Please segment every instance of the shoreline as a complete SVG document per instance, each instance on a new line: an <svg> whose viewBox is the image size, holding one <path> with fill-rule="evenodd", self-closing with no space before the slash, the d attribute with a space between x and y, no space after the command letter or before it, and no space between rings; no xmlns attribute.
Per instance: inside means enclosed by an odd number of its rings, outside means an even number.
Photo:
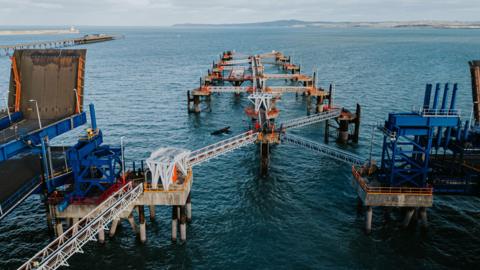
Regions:
<svg viewBox="0 0 480 270"><path fill-rule="evenodd" d="M77 29L69 29L67 30L0 30L0 36L21 35L51 35L70 34L78 34L81 32Z"/></svg>

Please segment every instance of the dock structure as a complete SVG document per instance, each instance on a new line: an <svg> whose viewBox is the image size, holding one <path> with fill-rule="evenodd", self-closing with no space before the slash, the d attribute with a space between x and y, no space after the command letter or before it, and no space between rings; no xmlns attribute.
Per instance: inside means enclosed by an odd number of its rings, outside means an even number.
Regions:
<svg viewBox="0 0 480 270"><path fill-rule="evenodd" d="M67 149L66 156L71 181L58 185L51 181L45 181L52 189L47 191L48 201L48 217L57 239L23 265L19 269L53 269L66 264L67 259L82 248L86 242L97 239L102 244L105 240L105 229L109 230L109 235L113 237L121 220L127 220L142 243L146 241L146 227L145 208L148 207L150 214L150 222L155 222L155 208L161 206L171 207L171 241L186 241L188 224L192 219L192 191L194 167L235 150L257 144L261 154L261 175L268 173L270 145L288 143L301 146L325 156L351 164L363 164L367 161L355 155L325 144L312 142L301 137L288 134L287 130L338 119L351 114L343 108L334 106L331 100L333 86L327 91L316 88L313 83L314 79L304 75L297 76L301 68L289 63L290 59L277 52L237 60L229 53L224 53L224 66L234 67L238 64L244 65L248 63L251 70L249 74L237 72L229 82L235 89L247 92L251 106L245 109L246 114L252 121L252 129L196 150L173 147L163 147L153 151L147 159L127 165L123 158L123 148L111 147L103 144L103 136L101 130L97 127L93 105L90 106L90 126L85 135L80 137L77 144ZM280 111L275 103L282 93L299 93L319 97L318 112L281 123L274 123ZM269 57L279 64L282 73L264 76L264 69L260 60ZM209 96L210 90L227 92L231 90L215 83L194 91L193 97ZM303 86L277 86L267 87L265 81L279 79L303 84ZM242 88L243 78L251 77L249 88ZM48 162L42 161L43 166L47 166ZM138 220L133 217L137 212ZM324 104L324 100L330 101Z"/></svg>
<svg viewBox="0 0 480 270"><path fill-rule="evenodd" d="M50 145L50 140L56 137L86 123L86 114L82 111L83 92L84 60L86 56L86 50L64 50L60 53L56 50L17 50L12 57L10 86L8 94L7 106L0 114L0 172L2 176L0 182L0 220L9 213L20 203L31 194L43 190L41 186L45 184L45 180L64 181L69 170L64 161L64 149L57 148ZM56 78L62 78L60 83Z"/></svg>
<svg viewBox="0 0 480 270"><path fill-rule="evenodd" d="M205 77L200 79L200 86L192 91L187 91L188 111L195 113L201 112L200 104L202 99L209 103L212 93L223 93L246 94L253 105L245 109L245 113L251 120L255 130L263 133L259 137L260 151L262 159L261 164L262 176L268 172L268 162L269 144L279 142L276 131L281 125L274 123L281 110L275 105L281 96L288 93L301 94L307 97L307 109L310 114L312 96L316 100L315 113L320 115L313 115L309 120L305 119L303 124L284 123L286 127L305 125L310 121L315 122L325 121L325 136L324 140L327 144L331 135L329 129L333 126L337 132L337 142L346 143L350 141L358 142L360 127L360 107L358 103L355 114L344 108L336 108L333 103L333 99L335 88L333 84L326 90L317 86L317 76L315 71L312 77L301 73L301 67L291 62L291 58L278 51L248 56L237 54L233 51L224 51L220 57L218 63L213 62L212 68ZM277 85L284 80L284 85ZM336 122L337 126L332 125L332 121ZM322 112L328 112L326 117ZM275 84L270 83L277 80Z"/></svg>
<svg viewBox="0 0 480 270"><path fill-rule="evenodd" d="M446 194L453 195L480 195L480 133L477 126L471 126L468 119L464 124L460 118L460 111L456 108L457 84L454 84L450 94L450 84L437 85L427 84L423 103L419 110L400 113L390 113L387 121L377 128L383 133L382 157L380 167L373 164L352 167L352 173L354 177L352 184L356 189L359 200L366 208L366 231L370 233L372 218L372 207L380 206L386 209L393 207L406 209L403 225L408 226L415 211L419 214L423 226L427 226L427 208L433 206L433 196ZM476 95L473 95L473 105L476 106ZM476 93L475 78L473 88Z"/></svg>
<svg viewBox="0 0 480 270"><path fill-rule="evenodd" d="M479 149L480 140L475 130L468 123L462 124L455 103L458 88L454 85L449 106L448 101L449 85L445 86L440 107L440 84L436 88L434 97L431 103L432 85L427 85L424 103L420 110L404 113L391 113L386 123L378 128L384 136L380 168L373 161L328 144L314 141L290 134L289 130L325 122L326 135L324 141L328 142L330 121L337 122L337 142L341 143L358 140L360 120L360 107L353 113L333 103L334 85L326 91L316 86L315 74L311 77L300 74L300 67L290 63L292 59L276 51L242 58L233 52L227 51L222 54L221 59L201 82L200 87L187 94L189 111L200 113L200 98L208 99L212 93L246 93L251 105L244 110L252 122L251 129L239 134L195 150L172 146L166 146L152 151L147 159L126 164L123 147L113 147L103 144L103 134L96 124L94 106L90 105L90 126L76 144L65 151L69 181L61 182L48 176L49 159L42 158L39 166L46 169L40 173L46 187L45 192L48 199L48 216L57 238L18 269L54 269L68 264L67 260L89 241L105 242L105 230L113 238L121 220L127 220L141 243L147 242L146 206L150 213L150 223L156 222L156 208L161 206L171 208L171 239L174 243L187 241L188 224L193 218L192 192L194 168L237 149L249 147L256 144L260 152L260 175L268 173L270 144L290 144L313 152L328 158L351 165L353 179L352 184L358 196L359 207L365 208L365 227L367 232L372 231L373 207L400 208L405 210L404 226L408 226L416 210L426 227L427 222L427 208L432 206L434 193L466 194L479 185L478 164L465 163L465 155L472 149ZM279 108L275 105L279 96L285 93L296 93L317 97L316 113L278 123ZM452 170L458 177L453 180L444 179L445 174L435 165L448 162L432 149L453 151L452 157L464 161ZM287 80L288 86L268 86L267 80ZM278 66L281 73L266 73L265 65ZM348 127L354 124L353 133Z"/></svg>
<svg viewBox="0 0 480 270"><path fill-rule="evenodd" d="M103 34L90 34L82 37L65 39L61 40L47 41L40 41L36 42L22 43L10 45L0 45L0 56L12 56L15 50L26 49L51 49L62 48L80 45L94 43L109 41L119 38L119 36Z"/></svg>

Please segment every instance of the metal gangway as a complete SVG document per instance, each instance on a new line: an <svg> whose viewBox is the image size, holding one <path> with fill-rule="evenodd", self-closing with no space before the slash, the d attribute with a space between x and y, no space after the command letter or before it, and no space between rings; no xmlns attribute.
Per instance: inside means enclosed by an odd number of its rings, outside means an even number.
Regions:
<svg viewBox="0 0 480 270"><path fill-rule="evenodd" d="M316 114L289 120L283 123L283 128L287 129L290 128L296 128L305 126L332 119L339 117L341 113L341 109L339 108L334 108L327 111L318 113Z"/></svg>
<svg viewBox="0 0 480 270"><path fill-rule="evenodd" d="M349 164L350 165L355 165L362 166L367 162L364 158L343 150L323 144L315 142L309 140L295 135L289 134L284 134L280 137L282 142L290 143L296 145L312 150L321 154L329 157Z"/></svg>
<svg viewBox="0 0 480 270"><path fill-rule="evenodd" d="M67 260L76 253L83 253L82 247L88 242L96 240L95 235L101 230L105 229L108 223L119 217L122 212L130 207L133 202L143 193L143 183L133 187L133 182L130 182L121 188L100 204L88 214L79 221L71 226L68 230L58 237L19 268L19 270L51 270L56 269L62 266L69 266Z"/></svg>
<svg viewBox="0 0 480 270"><path fill-rule="evenodd" d="M191 152L191 153L188 161L191 167L198 164L209 160L220 155L237 149L244 146L254 143L258 137L258 133L251 130L244 133L238 135L218 142L199 149Z"/></svg>
<svg viewBox="0 0 480 270"><path fill-rule="evenodd" d="M238 59L234 60L230 60L221 62L220 65L225 66L231 65L235 65L250 64L251 63L251 59Z"/></svg>

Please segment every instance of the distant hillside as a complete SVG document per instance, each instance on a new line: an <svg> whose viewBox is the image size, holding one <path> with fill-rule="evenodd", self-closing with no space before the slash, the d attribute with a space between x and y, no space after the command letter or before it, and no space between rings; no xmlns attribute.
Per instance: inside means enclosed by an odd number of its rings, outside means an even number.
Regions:
<svg viewBox="0 0 480 270"><path fill-rule="evenodd" d="M480 22L470 22L448 21L402 21L380 22L326 22L318 21L314 22L310 21L292 20L280 20L276 21L251 23L221 24L192 24L194 23L176 24L172 27L289 27L293 28L302 27L323 27L327 28L358 27L381 28L390 28L413 27L447 28L457 28L480 29Z"/></svg>

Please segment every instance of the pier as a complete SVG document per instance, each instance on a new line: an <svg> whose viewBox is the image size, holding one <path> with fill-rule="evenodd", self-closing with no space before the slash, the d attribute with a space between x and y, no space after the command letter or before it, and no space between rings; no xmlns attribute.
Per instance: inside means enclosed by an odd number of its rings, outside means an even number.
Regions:
<svg viewBox="0 0 480 270"><path fill-rule="evenodd" d="M94 104L88 106L90 124L75 145L62 148L50 146L49 139L87 122L83 101L84 89L85 50L17 50L13 57L8 107L1 120L5 130L27 124L31 127L26 136L11 135L1 146L0 168L15 169L17 154L27 152L31 155L23 157L35 170L26 176L11 174L15 180L6 204L2 202L0 210L1 217L9 213L30 194L39 193L44 194L48 225L57 237L18 269L54 269L68 265L68 259L83 248L88 241L106 242L106 232L111 237L115 237L119 222L127 221L132 229L132 234L142 243L147 242L146 208L150 213L150 223L155 223L157 207L168 207L171 224L170 238L173 243L183 243L187 240L189 224L194 217L195 210L193 189L195 168L238 149L245 148L259 152L260 175L266 181L270 165L270 153L275 150L272 145L290 144L323 157L348 164L351 168L353 189L358 197L358 209L365 214L365 232L371 233L374 207L382 207L387 216L391 209L400 209L405 215L402 226L407 227L417 212L423 226L427 227L427 208L432 206L434 195L450 194L479 195L480 169L478 159L480 144L477 117L475 125L462 121L456 106L458 87L455 83L450 93L450 84L440 85L427 84L423 103L417 111L390 113L384 124L376 128L383 136L382 156L379 163L339 148L337 144L348 146L359 142L361 107L357 104L354 113L334 102L337 92L333 83L324 88L317 84L317 71L310 76L301 73L301 67L293 63L290 57L276 51L248 56L226 50L201 79L198 87L187 92L187 112L199 114L207 113L213 93L237 95L249 100L244 112L251 126L242 132L198 149L172 145L152 150L146 159L127 163L124 158L125 147L105 145L102 131L97 125ZM33 81L28 65L51 63L67 58L72 71L54 78L71 78L57 89L50 87L30 89L25 80ZM306 98L307 114L301 117L279 121L279 113L289 115L281 106L281 97L287 98L287 94L302 95ZM316 141L291 134L292 129L310 127L324 125L324 135ZM478 82L480 65L472 61L472 91L478 96L480 89ZM58 97L58 102L66 113L45 109L54 101L53 96ZM44 68L43 72L54 75L57 69ZM42 121L50 113L49 122ZM333 136L336 143L328 144Z"/></svg>
<svg viewBox="0 0 480 270"><path fill-rule="evenodd" d="M124 149L104 145L102 131L97 127L94 106L90 105L90 127L84 136L80 137L77 144L69 148L65 153L68 166L70 182L65 189L63 184L44 177L43 183L49 188L46 203L49 209L47 220L58 238L23 265L20 269L54 269L67 263L67 259L75 253L81 251L84 244L91 240L105 241L105 230L108 229L110 237L114 237L119 222L124 219L130 223L134 235L139 234L140 243L147 241L146 232L145 207L149 209L152 223L155 219L155 208L160 207L171 207L171 239L175 242L187 241L188 224L193 218L194 207L191 192L194 181L194 168L219 156L241 148L257 148L260 153L260 175L267 175L270 164L269 155L272 144L294 144L328 157L351 164L361 165L368 162L362 158L333 146L313 142L298 136L289 135L289 130L330 121L337 124L337 142L342 143L354 142L355 133L350 133L346 137L341 130L341 123L347 119L357 119L357 115L333 103L334 85L325 90L317 86L315 77L300 74L300 68L289 62L290 58L276 52L250 56L246 58L237 59L232 52L225 52L218 64L214 64L215 68L227 67L228 77L222 71L213 78L211 72L203 79L200 87L188 93L189 99L189 111L199 113L200 99L208 99L213 92L223 93L228 92L245 94L251 105L244 109L246 116L251 119L251 129L207 146L194 150L170 146L154 150L146 160L125 164L123 157ZM288 93L301 94L309 98L313 96L317 103L314 111L302 117L288 120L281 124L276 119L281 111L276 103L281 95ZM278 80L287 82L285 86L268 86L268 80ZM244 72L237 71L238 65L247 65ZM272 66L268 69L263 66L262 60ZM138 220L134 219L133 211L138 212ZM354 121L347 124L359 125L359 121ZM264 73L270 69L279 73ZM324 140L328 141L330 134L326 133ZM47 169L47 158L43 162Z"/></svg>
<svg viewBox="0 0 480 270"><path fill-rule="evenodd" d="M119 36L104 34L90 34L82 37L50 41L40 41L36 42L24 43L9 45L0 45L0 56L12 56L14 51L20 49L49 49L62 48L80 45L94 43L109 41L114 40L120 38Z"/></svg>

